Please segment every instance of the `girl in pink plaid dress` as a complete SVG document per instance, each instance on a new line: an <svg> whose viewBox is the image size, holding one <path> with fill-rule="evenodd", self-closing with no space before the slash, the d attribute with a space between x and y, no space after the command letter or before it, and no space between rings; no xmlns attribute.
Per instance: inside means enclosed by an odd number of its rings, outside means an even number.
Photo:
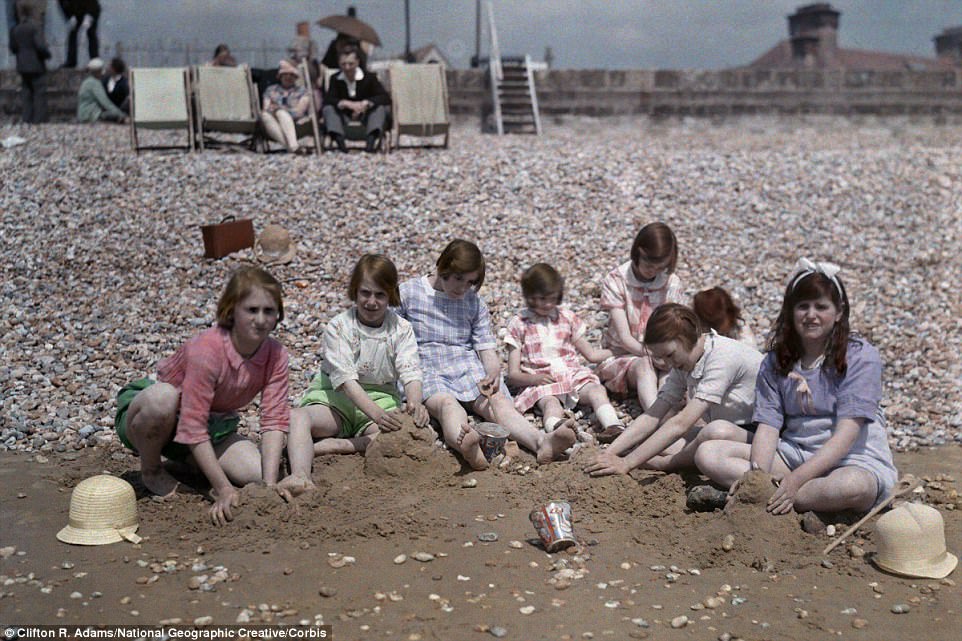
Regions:
<svg viewBox="0 0 962 641"><path fill-rule="evenodd" d="M521 279L522 292L528 307L510 321L505 342L508 347L508 384L521 389L515 400L515 408L522 413L535 406L542 412L545 431L551 432L560 424L573 424L572 418L565 421L564 410L586 403L592 407L599 424L597 431L599 440L610 443L624 429L598 378L581 360L581 356L593 363L601 362L612 355L610 350L596 349L586 340L584 323L574 312L561 306L565 281L553 267L545 263L539 263L526 270Z"/></svg>
<svg viewBox="0 0 962 641"><path fill-rule="evenodd" d="M678 253L676 237L665 223L656 222L644 226L635 237L631 249L631 259L614 269L604 278L601 288L601 306L610 312L609 324L603 338L603 346L611 350L614 355L600 364L596 372L609 390L620 395L634 390L643 410L647 410L655 401L658 389L658 370L668 370L663 367L657 368L643 343L645 328L649 317L657 307L667 302L683 303L683 285L675 273Z"/></svg>

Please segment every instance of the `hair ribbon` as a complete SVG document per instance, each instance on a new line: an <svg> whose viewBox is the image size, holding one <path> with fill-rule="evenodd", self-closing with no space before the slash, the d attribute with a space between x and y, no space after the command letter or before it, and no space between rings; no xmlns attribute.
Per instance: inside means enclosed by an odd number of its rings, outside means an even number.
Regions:
<svg viewBox="0 0 962 641"><path fill-rule="evenodd" d="M803 256L797 260L793 270L792 275L789 280L789 289L793 290L800 281L804 277L814 273L819 273L823 275L831 281L835 287L841 300L845 299L841 285L836 276L840 271L840 267L834 263L826 262L813 262Z"/></svg>

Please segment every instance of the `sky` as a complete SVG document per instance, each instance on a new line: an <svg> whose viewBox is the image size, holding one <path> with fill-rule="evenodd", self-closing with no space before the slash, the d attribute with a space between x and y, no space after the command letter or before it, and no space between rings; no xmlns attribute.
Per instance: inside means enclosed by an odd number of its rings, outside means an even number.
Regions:
<svg viewBox="0 0 962 641"><path fill-rule="evenodd" d="M808 2L793 0L493 0L492 5L502 55L531 55L534 60L543 60L546 47L551 47L554 68L607 68L714 69L745 65L787 36L787 15ZM405 45L404 0L194 0L101 0L103 11L99 32L103 43L184 49L187 44L206 59L219 41L228 43L242 61L257 66L267 66L260 58L272 57L290 41L297 21L314 21L328 14L344 13L348 3L357 6L358 16L376 28L384 44L381 53L402 53ZM934 57L933 37L948 27L962 25L962 0L835 0L831 5L842 13L839 40L841 47L878 50ZM467 67L475 49L475 0L410 0L412 49L434 41L455 67ZM49 0L47 35L52 44L63 46L64 24L55 0ZM311 34L323 50L334 33L314 24ZM488 26L483 27L482 55L488 55ZM488 1L482 2L485 26ZM268 45L272 53L253 51Z"/></svg>

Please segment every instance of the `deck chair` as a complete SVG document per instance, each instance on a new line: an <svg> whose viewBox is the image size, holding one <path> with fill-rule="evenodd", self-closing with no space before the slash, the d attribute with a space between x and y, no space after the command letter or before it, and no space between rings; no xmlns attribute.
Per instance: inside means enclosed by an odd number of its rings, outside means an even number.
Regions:
<svg viewBox="0 0 962 641"><path fill-rule="evenodd" d="M310 76L307 61L303 60L297 65L300 76L299 82L308 88L309 106L308 115L298 120L295 124L295 133L299 140L306 137L312 138L314 153L318 156L322 149L322 129L319 118L319 109ZM278 144L271 140L261 131L265 152L271 153L270 143Z"/></svg>
<svg viewBox="0 0 962 641"><path fill-rule="evenodd" d="M394 148L400 148L402 144L401 137L427 139L424 143L412 146L448 147L450 123L445 69L439 64L405 64L401 63L390 66L390 89L392 101L394 125L393 136ZM443 142L437 145L436 140L443 136Z"/></svg>
<svg viewBox="0 0 962 641"><path fill-rule="evenodd" d="M363 148L349 143L366 142L366 127L360 120L350 120L345 123L344 130L349 149L360 149ZM381 153L389 153L391 144L392 112L389 108L384 129L381 133L380 148ZM330 68L320 64L320 72L323 79L323 94L327 93L331 78L341 70L337 68ZM331 151L336 149L336 145L324 126L322 118L322 150ZM322 105L318 105L318 109L321 109Z"/></svg>
<svg viewBox="0 0 962 641"><path fill-rule="evenodd" d="M249 67L245 65L237 67L198 66L193 68L192 77L195 94L197 145L202 152L206 145L228 144L245 146L256 150L256 134L258 126L259 110L257 92L253 84ZM213 137L208 134L215 133L247 135L245 139L239 141Z"/></svg>
<svg viewBox="0 0 962 641"><path fill-rule="evenodd" d="M132 146L137 153L142 149L183 149L192 152L194 139L192 111L190 99L191 95L191 84L190 75L185 67L174 68L130 68L130 126ZM138 129L165 130L184 130L186 134L186 145L141 145L138 138Z"/></svg>

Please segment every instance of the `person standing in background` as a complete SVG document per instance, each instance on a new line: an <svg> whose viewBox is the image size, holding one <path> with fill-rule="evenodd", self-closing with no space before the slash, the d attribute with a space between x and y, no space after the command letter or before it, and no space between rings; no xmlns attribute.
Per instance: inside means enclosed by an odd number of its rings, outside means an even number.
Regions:
<svg viewBox="0 0 962 641"><path fill-rule="evenodd" d="M35 124L47 121L46 85L46 66L45 61L52 57L45 41L41 24L35 20L34 7L28 4L20 4L18 8L18 24L11 29L9 35L9 49L17 58L16 68L21 78L22 104L22 120L26 123Z"/></svg>
<svg viewBox="0 0 962 641"><path fill-rule="evenodd" d="M92 60L99 57L99 40L97 32L98 23L101 11L99 0L58 0L69 30L67 40L67 48L66 59L62 67L67 68L77 68L77 47L78 33L86 24L86 31L89 59Z"/></svg>

